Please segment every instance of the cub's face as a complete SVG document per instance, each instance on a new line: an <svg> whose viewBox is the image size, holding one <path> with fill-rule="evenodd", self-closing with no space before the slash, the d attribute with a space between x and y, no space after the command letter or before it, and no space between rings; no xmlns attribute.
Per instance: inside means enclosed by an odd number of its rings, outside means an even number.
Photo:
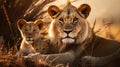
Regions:
<svg viewBox="0 0 120 67"><path fill-rule="evenodd" d="M67 5L67 6L62 9L58 9L60 8L58 7L54 5L53 5L48 8L48 12L52 19L52 22L50 26L49 33L50 38L54 40L55 38L59 38L60 39L62 43L75 43L79 37L83 37L81 36L83 32L84 33L83 31L85 31L84 28L86 27L87 21L86 23L86 18L88 17L90 10L91 10L89 5L85 4L82 5L78 8L77 8L70 4Z"/></svg>
<svg viewBox="0 0 120 67"><path fill-rule="evenodd" d="M37 20L34 22L27 22L26 20L22 19L19 19L21 20L18 20L17 24L18 28L21 33L22 37L25 41L27 44L30 44L35 43L33 42L39 38L39 34L41 33L39 33L41 29L42 25L42 21L41 20Z"/></svg>

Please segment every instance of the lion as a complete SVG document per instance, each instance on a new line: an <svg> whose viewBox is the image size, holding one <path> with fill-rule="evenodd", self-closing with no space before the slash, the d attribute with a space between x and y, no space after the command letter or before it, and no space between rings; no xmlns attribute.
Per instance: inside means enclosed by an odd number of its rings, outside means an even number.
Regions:
<svg viewBox="0 0 120 67"><path fill-rule="evenodd" d="M72 66L77 67L77 66L79 67L83 64L79 64L81 63L81 58L84 56L89 55L101 57L99 56L106 56L115 52L120 48L120 43L115 41L109 40L99 37L96 35L94 33L87 20L87 16L88 17L91 10L91 8L88 4L84 4L80 5L81 6L77 8L70 3L70 1L68 1L65 7L61 9L59 7L55 5L51 5L48 9L48 13L50 16L52 20L50 24L48 34L50 41L50 54L35 54L31 56L27 56L27 58L34 59L39 60L37 59L42 59L46 61L51 63L51 65L63 64L65 65L69 63L71 67ZM76 64L77 62L78 60L80 63Z"/></svg>
<svg viewBox="0 0 120 67"><path fill-rule="evenodd" d="M23 56L27 55L31 53L38 53L36 52L41 53L47 53L48 51L48 43L47 38L45 41L41 35L40 37L40 33L43 26L43 23L40 19L35 21L36 22L29 21L28 23L27 21L23 19L19 19L17 22L17 26L20 32L23 39L21 44L20 47L20 53L24 55Z"/></svg>

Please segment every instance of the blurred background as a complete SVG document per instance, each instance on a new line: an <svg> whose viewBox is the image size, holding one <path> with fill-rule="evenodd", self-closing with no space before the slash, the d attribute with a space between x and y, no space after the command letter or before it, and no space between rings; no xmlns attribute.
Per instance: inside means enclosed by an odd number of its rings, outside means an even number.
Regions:
<svg viewBox="0 0 120 67"><path fill-rule="evenodd" d="M27 20L28 21L33 21L37 19L41 19L45 21L46 23L50 23L51 20L50 19L47 13L47 8L51 5L56 5L60 7L60 8L64 7L64 4L68 1L66 0L0 0L0 45L3 44L6 46L4 47L8 47L10 48L11 46L18 45L19 47L19 42L21 42L21 37L16 25L17 20L23 18ZM119 41L120 41L120 4L120 0L70 0L74 6L78 7L82 4L86 3L90 5L91 7L91 12L88 18L86 19L89 21L91 28L92 28L95 21L96 19L95 29L94 27L94 32L98 35L105 38L114 40Z"/></svg>

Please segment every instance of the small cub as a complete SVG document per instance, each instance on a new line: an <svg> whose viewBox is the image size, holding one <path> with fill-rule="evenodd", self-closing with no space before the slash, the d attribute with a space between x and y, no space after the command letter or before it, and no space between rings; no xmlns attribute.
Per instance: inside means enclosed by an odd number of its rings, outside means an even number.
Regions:
<svg viewBox="0 0 120 67"><path fill-rule="evenodd" d="M48 47L49 40L45 39L40 36L40 32L43 26L43 22L41 20L37 20L34 22L27 22L27 21L23 19L19 19L17 22L17 26L20 32L23 39L20 47L20 53L25 56L31 53L37 53L35 52L43 53L47 53L48 51L49 45Z"/></svg>

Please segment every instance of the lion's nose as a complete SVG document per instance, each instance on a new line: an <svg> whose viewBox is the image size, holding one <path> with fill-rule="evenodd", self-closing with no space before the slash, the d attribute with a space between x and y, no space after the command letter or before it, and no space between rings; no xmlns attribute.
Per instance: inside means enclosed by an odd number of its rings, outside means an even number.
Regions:
<svg viewBox="0 0 120 67"><path fill-rule="evenodd" d="M70 24L65 24L63 27L63 31L68 34L71 32L72 32L73 28L74 27Z"/></svg>
<svg viewBox="0 0 120 67"><path fill-rule="evenodd" d="M68 34L71 32L73 31L71 30L67 31L65 30L63 31Z"/></svg>

